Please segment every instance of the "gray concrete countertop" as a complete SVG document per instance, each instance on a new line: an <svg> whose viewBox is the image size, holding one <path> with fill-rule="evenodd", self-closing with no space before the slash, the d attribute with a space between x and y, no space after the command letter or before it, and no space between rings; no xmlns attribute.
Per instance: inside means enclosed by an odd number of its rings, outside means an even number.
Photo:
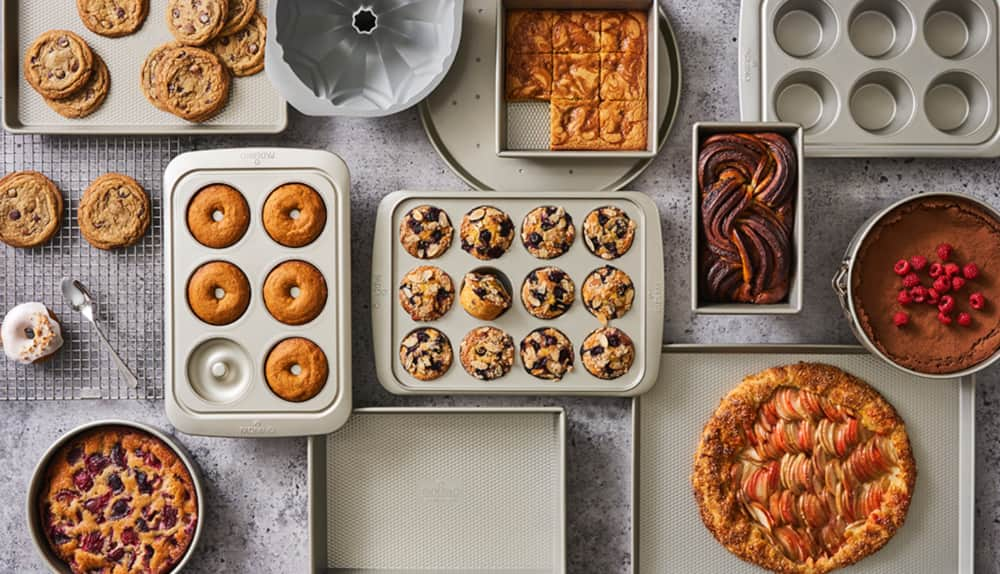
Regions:
<svg viewBox="0 0 1000 574"><path fill-rule="evenodd" d="M828 283L850 238L863 221L881 207L913 193L940 190L964 191L1000 205L1000 163L993 161L916 160L810 160L806 162L806 226L804 311L795 317L694 317L689 310L689 224L690 128L696 120L738 120L737 36L738 2L701 0L664 5L679 37L684 76L683 97L677 122L668 142L650 168L629 187L653 196L661 211L666 257L666 343L855 343ZM630 572L630 413L627 399L493 399L433 398L403 399L387 394L376 381L373 365L368 295L373 223L379 198L396 189L467 189L428 144L414 109L380 120L314 119L293 114L288 131L282 136L184 140L185 147L272 145L324 148L342 155L352 169L354 377L355 405L564 405L569 411L568 543L569 572L623 573ZM207 529L188 572L233 572L276 573L306 572L306 441L302 439L253 440L217 439L177 435L199 461L207 487ZM28 536L24 515L26 487L33 466L50 443L69 428L97 418L118 417L146 422L169 430L161 402L117 401L53 401L0 403L0 501L0 572L44 572ZM976 452L976 565L979 572L997 572L1000 559L1000 368L992 368L978 378ZM31 167L31 158L19 158L18 166ZM4 290L19 278L3 277ZM18 153L0 149L0 157Z"/></svg>

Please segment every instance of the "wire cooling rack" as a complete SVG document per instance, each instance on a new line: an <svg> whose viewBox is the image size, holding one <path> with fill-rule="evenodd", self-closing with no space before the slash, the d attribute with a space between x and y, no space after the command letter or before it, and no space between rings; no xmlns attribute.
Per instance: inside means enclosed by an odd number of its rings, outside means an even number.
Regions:
<svg viewBox="0 0 1000 574"><path fill-rule="evenodd" d="M21 365L0 358L0 400L87 399L158 399L163 397L163 303L161 177L168 162L181 151L179 138L75 137L18 136L2 133L0 140L3 174L19 170L36 170L48 175L64 193L65 207L61 229L47 245L32 249L16 249L0 243L0 316L16 304L37 300L47 305L59 318L66 341L63 349L50 360L34 365ZM113 251L101 251L89 245L80 234L76 212L82 192L96 176L116 171L136 178L151 196L152 218L149 233L135 246ZM113 346L138 377L139 385L136 390L121 379L113 362L90 324L63 302L60 287L62 277L75 277L88 286L98 303L98 312Z"/></svg>

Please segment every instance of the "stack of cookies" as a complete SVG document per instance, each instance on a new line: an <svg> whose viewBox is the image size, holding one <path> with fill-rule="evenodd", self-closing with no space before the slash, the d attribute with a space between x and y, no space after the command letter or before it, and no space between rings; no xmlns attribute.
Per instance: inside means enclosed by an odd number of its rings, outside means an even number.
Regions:
<svg viewBox="0 0 1000 574"><path fill-rule="evenodd" d="M110 85L110 76L106 65L82 38L68 30L51 30L40 35L27 50L24 59L24 78L45 100L52 109L67 118L82 118L94 112L105 101Z"/></svg>

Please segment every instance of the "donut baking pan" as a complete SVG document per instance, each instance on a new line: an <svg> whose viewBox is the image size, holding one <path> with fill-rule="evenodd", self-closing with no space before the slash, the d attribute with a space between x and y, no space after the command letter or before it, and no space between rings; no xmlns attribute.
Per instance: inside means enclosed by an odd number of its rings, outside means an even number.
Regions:
<svg viewBox="0 0 1000 574"><path fill-rule="evenodd" d="M167 416L178 429L193 434L224 436L290 436L328 433L343 425L351 410L350 290L341 287L350 284L349 205L350 180L347 167L339 157L324 151L285 148L244 148L190 152L176 157L164 171L164 246L166 326L165 399ZM323 275L329 293L318 317L296 327L278 321L267 310L262 295L266 277L277 265L289 261L306 261ZM262 223L263 205L273 190L287 183L302 183L317 192L326 208L326 224L317 239L301 248L285 247L272 240ZM250 303L243 315L230 324L215 327L197 317L189 304L187 287L192 274L205 263L223 260L240 268L250 283ZM187 223L188 207L194 195L211 184L227 184L242 194L249 206L249 229L233 246L214 250L196 240ZM287 401L274 393L265 377L265 362L273 347L288 338L305 338L317 345L326 359L329 372L325 383L314 397L300 402ZM296 362L287 368L297 383L306 376L304 366ZM301 278L287 290L291 300L303 295L305 282ZM219 285L213 290L216 298L228 295ZM213 219L220 222L225 214L212 212ZM297 207L288 214L295 219Z"/></svg>
<svg viewBox="0 0 1000 574"><path fill-rule="evenodd" d="M139 134L161 135L176 134L241 134L282 132L287 125L287 107L285 101L263 73L234 80L229 101L217 116L203 123L191 123L159 110L147 101L139 82L139 72L146 55L156 47L174 39L165 25L166 11L162 3L154 3L142 27L134 34L117 38L107 38L95 35L84 27L73 3L64 3L55 8L52 2L33 0L2 0L3 55L2 120L4 130L16 133L72 134L84 135ZM22 77L22 57L27 48L38 35L51 29L67 29L80 34L106 63L111 75L111 89L102 107L85 119L67 119L53 111ZM259 0L259 9L264 12L269 0Z"/></svg>
<svg viewBox="0 0 1000 574"><path fill-rule="evenodd" d="M786 123L746 122L735 123L713 122L701 122L694 125L692 131L692 191L691 246L692 260L691 291L692 311L699 314L773 314L778 315L799 313L802 308L804 247L805 243L804 190L803 130L799 125ZM783 302L767 304L710 302L703 300L703 283L706 279L702 270L702 257L705 250L702 213L702 194L698 180L699 157L704 141L715 134L740 133L752 133L771 132L785 136L794 148L796 156L796 177L793 213L792 246L788 294ZM754 208L751 202L746 209Z"/></svg>
<svg viewBox="0 0 1000 574"><path fill-rule="evenodd" d="M823 0L744 0L741 7L739 76L742 120L786 121L803 125L808 156L1000 156L1000 123L998 119L998 4L996 0L862 0L854 3Z"/></svg>
<svg viewBox="0 0 1000 574"><path fill-rule="evenodd" d="M659 382L653 390L633 401L634 428L633 557L636 573L697 572L760 573L759 567L743 562L724 548L703 525L691 486L693 455L704 425L722 398L746 376L770 367L802 361L824 362L840 368L868 382L892 404L904 420L918 468L916 486L905 524L883 549L859 562L860 571L881 574L904 572L951 572L963 574L973 573L975 386L973 377L953 378L946 384L929 385L890 366L856 346L793 345L733 346L669 345L664 347Z"/></svg>
<svg viewBox="0 0 1000 574"><path fill-rule="evenodd" d="M659 141L657 136L658 120L656 98L649 95L659 93L659 56L658 43L660 18L657 3L650 0L607 0L582 3L578 0L497 0L496 16L496 79L495 84L496 152L499 157L540 158L552 157L597 158L653 158L658 151ZM546 101L507 101L505 90L507 48L505 44L506 34L507 11L518 9L542 10L551 9L641 11L647 13L646 86L647 147L642 150L576 151L550 151L550 103Z"/></svg>
<svg viewBox="0 0 1000 574"><path fill-rule="evenodd" d="M629 396L643 393L656 381L663 327L663 257L660 221L656 206L646 195L634 192L607 193L595 192L497 192L479 198L464 192L433 192L399 191L386 196L380 204L376 223L372 270L372 319L377 375L384 388L395 394L567 395ZM591 374L583 364L581 348L585 338L603 324L584 307L581 290L588 275L607 264L627 273L634 286L634 303L629 311L609 324L627 334L634 344L634 363L623 375L606 381ZM450 276L455 295L453 304L438 320L416 321L402 307L399 296L401 279L412 269L426 265L438 267ZM508 373L492 380L480 380L467 372L460 357L461 341L474 329L484 326L499 328L513 339L514 359ZM482 206L492 206L506 213L513 224L513 243L501 257L482 261L463 250L459 232L464 216ZM538 259L529 252L520 236L527 213L541 206L562 207L571 218L577 235L566 253L551 259ZM437 207L447 215L455 232L449 248L436 258L418 259L405 250L400 241L400 228L406 214L422 204ZM633 246L617 259L605 260L591 253L584 241L583 223L590 211L609 205L620 209L636 224ZM532 331L545 327L553 327L567 337L573 352L572 369L559 380L537 378L525 368L519 345ZM575 299L564 313L553 319L539 319L529 313L522 300L522 287L531 271L552 265L565 273L573 282ZM447 338L454 356L449 369L433 380L419 380L402 365L400 352L405 339L418 328L435 328ZM477 319L468 313L459 299L464 277L472 270L496 275L512 297L509 309L491 321Z"/></svg>
<svg viewBox="0 0 1000 574"><path fill-rule="evenodd" d="M424 572L479 572L497 574L562 574L565 570L565 415L561 408L370 408L357 410L344 427L331 435L310 437L308 449L310 571L316 573L401 574Z"/></svg>
<svg viewBox="0 0 1000 574"><path fill-rule="evenodd" d="M394 0L351 0L332 2L317 2L313 0L275 0L268 8L268 21L274 23L274 33L267 35L266 70L271 80L294 107L305 114L372 117L389 115L413 106L433 90L444 77L454 60L461 36L463 0L416 0L405 2Z"/></svg>
<svg viewBox="0 0 1000 574"><path fill-rule="evenodd" d="M180 458L191 477L197 500L197 521L192 540L184 556L175 567L174 571L182 571L192 555L196 553L198 543L204 529L206 516L205 491L201 478L200 470L193 457L182 444L169 435L154 427L138 422L113 419L95 421L81 425L65 433L46 450L37 464L28 487L26 502L26 510L29 532L37 550L50 571L56 574L71 574L71 570L66 563L57 557L51 550L39 516L37 502L45 486L47 469L52 458L64 445L85 432L102 427L130 427L149 434L161 440Z"/></svg>

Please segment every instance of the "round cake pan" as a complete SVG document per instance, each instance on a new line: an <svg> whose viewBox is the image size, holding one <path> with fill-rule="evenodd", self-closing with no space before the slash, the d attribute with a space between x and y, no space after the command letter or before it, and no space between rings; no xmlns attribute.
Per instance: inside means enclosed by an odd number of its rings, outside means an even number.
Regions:
<svg viewBox="0 0 1000 574"><path fill-rule="evenodd" d="M44 485L46 472L50 460L61 447L82 433L99 427L129 427L149 434L159 439L175 452L185 465L192 479L197 499L197 507L198 513L194 535L188 548L184 555L174 568L172 572L181 572L195 551L204 527L204 491L199 470L193 458L186 448L169 435L154 427L141 423L115 419L106 419L83 424L69 431L56 440L45 452L34 469L28 490L26 508L29 532L39 554L52 573L61 574L72 574L69 566L55 555L49 547L37 509L36 502Z"/></svg>
<svg viewBox="0 0 1000 574"><path fill-rule="evenodd" d="M853 333L858 340L869 352L895 367L909 374L924 378L941 380L965 377L986 369L1000 358L1000 349L987 359L977 364L962 370L949 373L923 373L899 365L881 351L871 340L863 328L854 301L851 279L859 250L872 230L885 216L899 207L913 201L924 200L931 197L953 197L974 203L1000 222L1000 213L995 208L980 200L965 194L946 192L937 192L910 196L894 203L876 213L864 223L849 243L840 267L832 280L832 286L838 297L841 306Z"/></svg>

